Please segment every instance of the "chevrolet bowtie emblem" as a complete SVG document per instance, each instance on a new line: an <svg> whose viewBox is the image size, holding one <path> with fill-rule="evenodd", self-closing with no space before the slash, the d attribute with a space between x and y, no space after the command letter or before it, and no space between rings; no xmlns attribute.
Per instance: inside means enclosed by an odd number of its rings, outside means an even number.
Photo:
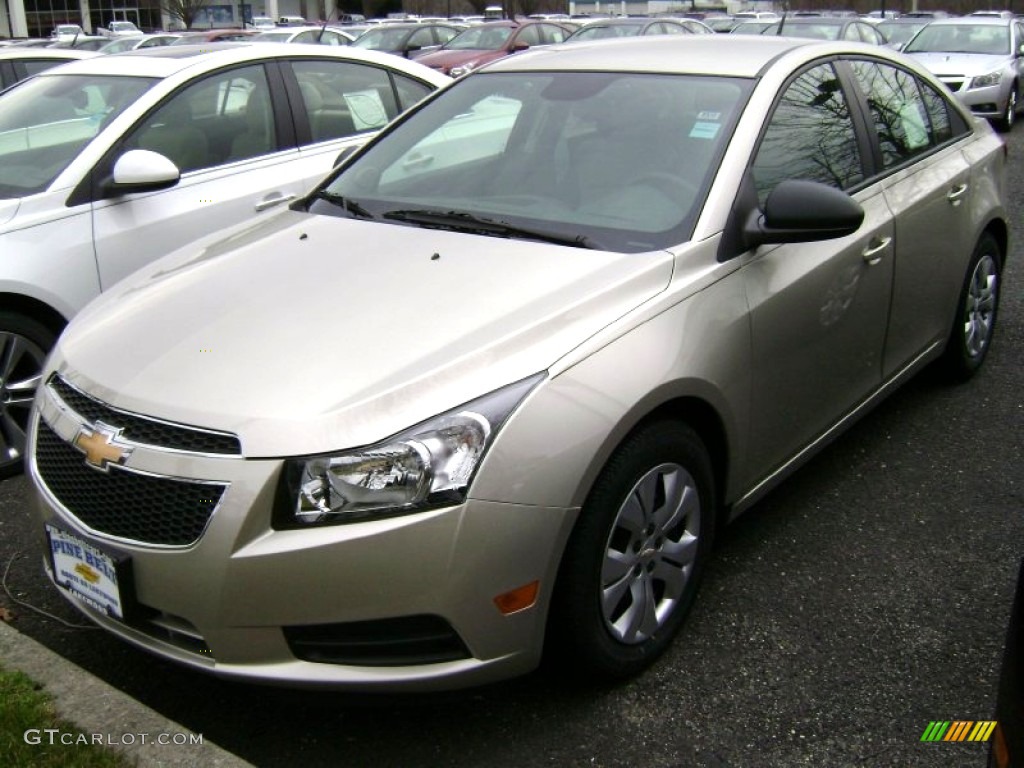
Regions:
<svg viewBox="0 0 1024 768"><path fill-rule="evenodd" d="M85 454L86 464L101 471L107 472L111 463L122 465L130 455L132 451L131 447L119 445L114 443L121 431L98 421L92 428L83 426L73 440L74 447Z"/></svg>

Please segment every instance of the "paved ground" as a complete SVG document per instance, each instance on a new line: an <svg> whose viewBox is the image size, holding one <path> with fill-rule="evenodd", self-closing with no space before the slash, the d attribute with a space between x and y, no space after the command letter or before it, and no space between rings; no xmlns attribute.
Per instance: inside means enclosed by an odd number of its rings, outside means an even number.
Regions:
<svg viewBox="0 0 1024 768"><path fill-rule="evenodd" d="M18 615L14 626L170 718L260 766L487 766L491 768L538 766L894 766L984 766L984 745L920 743L929 720L988 719L994 710L998 664L1019 560L1024 554L1024 445L1024 306L1024 219L1024 128L1011 135L1011 196L1018 208L997 339L984 371L966 386L950 388L920 376L725 532L691 620L666 659L637 680L609 690L572 687L551 669L492 688L447 695L398 699L303 693L225 683L153 659L95 630L71 628L27 612L0 592L0 603ZM25 504L27 483L20 477L0 484L0 568L17 552L7 578L16 595L77 624L79 620L40 576L35 528Z"/></svg>

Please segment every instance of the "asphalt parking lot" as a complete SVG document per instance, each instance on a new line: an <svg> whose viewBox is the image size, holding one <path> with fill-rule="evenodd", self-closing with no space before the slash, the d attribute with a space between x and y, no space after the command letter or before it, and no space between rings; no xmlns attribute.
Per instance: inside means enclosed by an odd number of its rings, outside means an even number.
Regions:
<svg viewBox="0 0 1024 768"><path fill-rule="evenodd" d="M1003 289L999 330L984 370L968 384L952 388L926 374L912 381L724 533L691 619L668 655L645 675L615 688L580 687L551 668L490 688L430 696L375 697L289 691L224 682L167 664L93 629L72 627L24 609L0 590L0 605L14 613L14 627L165 715L259 766L533 766L985 766L986 744L920 742L930 720L991 720L995 704L998 665L1019 561L1024 554L1024 390L1024 216L1018 208ZM84 623L41 576L38 533L28 506L28 482L20 476L0 483L0 568L13 595L77 626ZM1024 202L1024 127L1010 134L1010 201Z"/></svg>

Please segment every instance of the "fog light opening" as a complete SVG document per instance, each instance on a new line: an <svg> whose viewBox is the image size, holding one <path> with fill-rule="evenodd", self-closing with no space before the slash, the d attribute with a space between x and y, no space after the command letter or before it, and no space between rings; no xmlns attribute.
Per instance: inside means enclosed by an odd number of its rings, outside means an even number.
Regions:
<svg viewBox="0 0 1024 768"><path fill-rule="evenodd" d="M539 581L535 581L495 597L494 602L503 615L508 615L531 608L536 602L539 589Z"/></svg>

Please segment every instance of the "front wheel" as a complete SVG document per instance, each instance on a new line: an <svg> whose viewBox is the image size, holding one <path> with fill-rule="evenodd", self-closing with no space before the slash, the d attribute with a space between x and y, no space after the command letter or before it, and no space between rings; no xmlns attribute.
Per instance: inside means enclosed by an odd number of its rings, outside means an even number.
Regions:
<svg viewBox="0 0 1024 768"><path fill-rule="evenodd" d="M31 405L39 383L46 355L55 342L56 336L49 328L35 320L12 312L0 312L0 478L15 474L21 470L26 447L26 439Z"/></svg>
<svg viewBox="0 0 1024 768"><path fill-rule="evenodd" d="M944 368L954 379L965 380L974 375L981 366L986 356L993 337L998 309L1002 254L999 244L991 234L985 233L979 241L972 256L958 302L956 315L942 362Z"/></svg>
<svg viewBox="0 0 1024 768"><path fill-rule="evenodd" d="M1016 119L1016 115L1018 99L1017 94L1017 87L1015 84L1011 89L1007 99L1007 104L1002 117L997 122L997 129L1001 132L1008 132L1012 129Z"/></svg>
<svg viewBox="0 0 1024 768"><path fill-rule="evenodd" d="M620 446L596 481L568 543L559 572L549 620L549 647L575 671L609 680L637 674L661 655L681 628L694 599L703 567L710 551L715 515L711 462L705 446L691 427L679 422L659 422L637 431Z"/></svg>

